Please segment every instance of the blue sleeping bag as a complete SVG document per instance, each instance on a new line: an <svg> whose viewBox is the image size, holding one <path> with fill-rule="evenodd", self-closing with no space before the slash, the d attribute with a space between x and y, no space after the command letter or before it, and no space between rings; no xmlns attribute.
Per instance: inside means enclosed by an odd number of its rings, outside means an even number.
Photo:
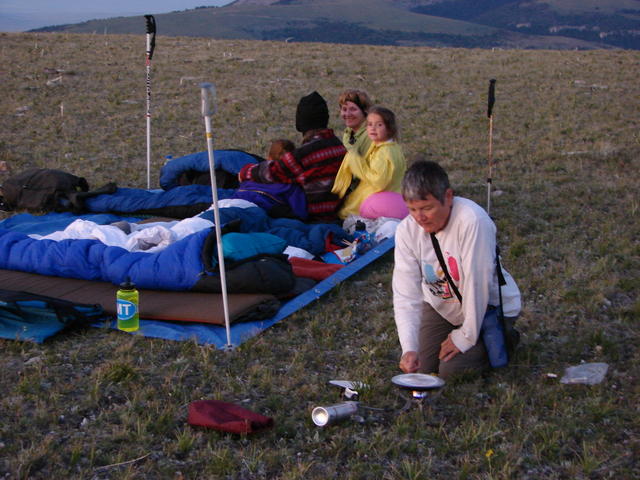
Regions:
<svg viewBox="0 0 640 480"><path fill-rule="evenodd" d="M165 190L169 190L179 186L179 179L182 173L189 170L193 170L201 172L209 172L209 164L208 151L204 151L183 156L169 161L161 168L160 177L160 186ZM230 150L214 150L214 168L236 175L240 172L241 168L248 163L257 163L261 158L241 150L228 149Z"/></svg>
<svg viewBox="0 0 640 480"><path fill-rule="evenodd" d="M211 205L212 201L211 187L207 185L187 185L177 187L167 191L161 190L147 190L131 188L118 188L114 194L105 194L90 198L85 201L85 208L90 212L113 212L126 213L158 211L172 207L203 205ZM218 196L220 200L230 198L235 191L231 189L218 189Z"/></svg>
<svg viewBox="0 0 640 480"><path fill-rule="evenodd" d="M219 277L215 247L215 229L209 228L192 234L170 245L162 251L152 253L132 252L117 246L107 246L98 240L72 239L57 241L47 239L37 240L16 229L6 230L0 222L0 268L77 279L102 281L119 284L128 278L141 289L193 290L203 285L212 286L211 282L203 282L203 277ZM347 238L347 233L336 224L306 224L300 221L288 219L272 219L259 207L246 208L231 207L220 209L221 223L223 234L232 232L249 234L244 236L231 236L226 243L234 250L231 260L246 262L241 252L243 243L247 245L248 256L276 255L286 244L302 248L316 255L322 254L325 249L325 242L331 232L334 239ZM213 212L207 211L200 216L213 220ZM270 287L265 281L256 287L262 290ZM242 288L247 282L237 281L238 288ZM44 224L49 216L38 217ZM22 217L26 224L31 220L27 217ZM50 214L52 219L59 220L54 214ZM230 279L234 272L228 272Z"/></svg>
<svg viewBox="0 0 640 480"><path fill-rule="evenodd" d="M334 242L339 242L344 239L351 240L350 236L343 228L336 224L308 224L299 220L280 218L276 219L269 217L263 209L256 207L245 208L233 207L219 209L222 226L237 221L240 232L264 232L272 234L284 239L288 245L300 248L320 257L326 250L326 239L331 231ZM214 215L212 211L206 211L199 216L214 222Z"/></svg>
<svg viewBox="0 0 640 480"><path fill-rule="evenodd" d="M193 234L156 253L130 252L123 248L115 246L108 246L97 240L35 240L22 233L0 229L0 268L70 278L102 281L119 284L128 278L140 288L174 290L190 290L204 270L203 262L201 256L205 240L213 231L208 229Z"/></svg>

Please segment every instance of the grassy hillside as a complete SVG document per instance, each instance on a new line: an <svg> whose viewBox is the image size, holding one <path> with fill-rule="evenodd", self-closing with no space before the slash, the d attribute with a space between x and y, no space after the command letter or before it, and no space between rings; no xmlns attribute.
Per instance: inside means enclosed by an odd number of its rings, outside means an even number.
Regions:
<svg viewBox="0 0 640 480"><path fill-rule="evenodd" d="M534 37L542 37L548 40L555 37L567 37L587 42L624 48L640 49L640 42L637 33L640 27L640 3L633 0L587 1L565 0L557 0L532 2L523 0L516 1L508 0L494 0L479 2L472 0L444 0L437 2L418 2L423 4L410 7L412 11L440 17L457 19L494 27Z"/></svg>
<svg viewBox="0 0 640 480"><path fill-rule="evenodd" d="M224 7L199 8L157 15L158 23L165 27L164 33L168 35L211 36L209 35L227 36L234 35L238 38L254 38L267 32L302 23L305 27L318 22L355 22L373 30L385 30L433 33L446 33L454 35L488 35L496 31L492 28L454 20L438 18L416 14L395 6L391 2L383 0L324 0L320 2L300 2L270 5L254 4L228 5ZM127 33L133 19L120 17L106 21L98 20L67 26L64 30L73 33L86 33L95 30L102 32L104 25L110 33ZM185 31L186 25L190 29Z"/></svg>
<svg viewBox="0 0 640 480"><path fill-rule="evenodd" d="M560 13L567 14L590 13L597 13L610 14L618 12L622 10L631 10L640 11L640 6L636 0L609 0L605 1L599 0L546 0L542 2L547 4L554 10Z"/></svg>
<svg viewBox="0 0 640 480"><path fill-rule="evenodd" d="M640 228L636 177L640 167L638 51L578 52L410 48L215 40L160 36L152 64L153 179L168 154L176 156L206 149L198 82L214 81L218 94L218 112L214 118L215 146L264 154L272 137L300 139L294 128L295 105L300 97L316 89L331 103L331 125L339 129L337 97L344 88L361 87L398 114L403 148L409 159L418 154L443 162L458 193L485 205L488 128L486 98L489 78L497 78L493 139L496 162L491 214L496 218L504 263L521 287L524 307L519 323L524 342L512 366L489 375L452 381L422 406L399 412L407 398L391 385L400 353L390 299L392 256L385 257L326 296L233 351L224 352L190 342L154 340L99 328L59 335L41 346L0 340L0 478L57 478L400 479L467 478L570 479L638 478L640 378L639 328ZM4 94L0 99L0 158L18 172L28 167L56 167L86 177L92 187L113 180L121 186L142 187L146 184L144 35L0 34L1 76ZM233 402L274 418L275 428L257 436L240 438L186 425L186 405L204 397ZM340 402L339 391L325 382L335 378L366 381L372 387L361 398L366 405L387 410L368 410L363 419L320 430L309 420L312 407ZM606 362L610 367L604 383L592 386L560 384L564 368L584 362Z"/></svg>
<svg viewBox="0 0 640 480"><path fill-rule="evenodd" d="M208 37L223 39L284 40L300 42L322 42L352 44L452 46L457 47L485 47L579 49L602 48L603 44L573 39L569 37L548 38L540 35L529 35L462 20L414 13L387 0L324 0L287 2L270 5L248 3L232 4L219 8L205 7L157 15L158 30L164 35L177 36ZM144 31L144 20L140 17L121 17L103 20L94 20L77 24L39 29L43 31L55 31L73 33L95 33L128 34Z"/></svg>

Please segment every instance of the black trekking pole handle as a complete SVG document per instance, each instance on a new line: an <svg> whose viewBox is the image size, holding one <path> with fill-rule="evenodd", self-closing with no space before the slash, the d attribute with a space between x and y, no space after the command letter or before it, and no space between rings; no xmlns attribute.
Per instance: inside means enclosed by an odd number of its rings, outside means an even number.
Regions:
<svg viewBox="0 0 640 480"><path fill-rule="evenodd" d="M491 78L489 85L487 116L489 120L489 134L488 157L487 195L487 213L490 214L491 200L492 172L493 168L493 123L492 112L495 101L495 86L496 80Z"/></svg>
<svg viewBox="0 0 640 480"><path fill-rule="evenodd" d="M495 102L495 89L496 79L491 79L489 85L488 98L488 102L487 117L491 119L493 107Z"/></svg>
<svg viewBox="0 0 640 480"><path fill-rule="evenodd" d="M151 60L155 47L156 26L155 19L153 15L145 15L146 27L146 31L147 35L151 35L150 41L147 53L148 55L148 59Z"/></svg>

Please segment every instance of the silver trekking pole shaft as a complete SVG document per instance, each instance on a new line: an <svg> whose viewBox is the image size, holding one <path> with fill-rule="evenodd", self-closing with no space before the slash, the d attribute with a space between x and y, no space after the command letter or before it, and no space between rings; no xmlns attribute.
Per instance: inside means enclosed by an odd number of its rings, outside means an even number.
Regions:
<svg viewBox="0 0 640 480"><path fill-rule="evenodd" d="M151 168L151 78L150 74L151 70L151 60L155 47L156 26L154 17L151 15L145 15L146 27L146 91L147 95L146 104L146 126L147 154L147 189L150 189L151 180L151 176L150 172Z"/></svg>
<svg viewBox="0 0 640 480"><path fill-rule="evenodd" d="M211 122L211 118L215 109L215 87L210 83L200 83L201 92L202 114L205 121L207 145L209 166L216 236L219 267L223 300L224 315L227 341L226 350L232 349L228 303L223 247L221 237L220 216L219 211L213 145L213 136Z"/></svg>

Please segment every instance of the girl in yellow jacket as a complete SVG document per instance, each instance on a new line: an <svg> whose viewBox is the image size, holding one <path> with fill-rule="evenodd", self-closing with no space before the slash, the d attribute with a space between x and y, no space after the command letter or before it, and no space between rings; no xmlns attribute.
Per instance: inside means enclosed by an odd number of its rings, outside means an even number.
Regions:
<svg viewBox="0 0 640 480"><path fill-rule="evenodd" d="M401 184L406 168L406 160L400 146L395 140L398 131L395 115L391 110L380 106L373 106L368 111L366 122L367 134L372 143L363 157L355 150L349 150L345 156L335 180L332 192L343 198L343 204L339 211L340 218L344 219L351 215L357 215L368 218L388 217L395 218L403 218L409 213L400 193Z"/></svg>

